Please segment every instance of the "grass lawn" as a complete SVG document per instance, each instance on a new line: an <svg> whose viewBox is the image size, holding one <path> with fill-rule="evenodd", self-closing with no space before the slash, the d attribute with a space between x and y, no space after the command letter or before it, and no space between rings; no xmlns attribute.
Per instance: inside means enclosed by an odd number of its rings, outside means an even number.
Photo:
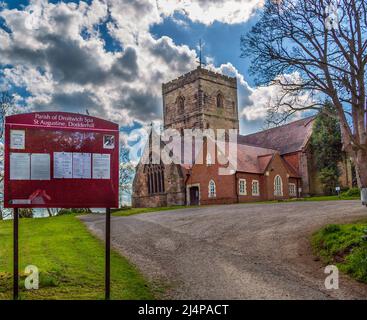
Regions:
<svg viewBox="0 0 367 320"><path fill-rule="evenodd" d="M341 195L341 196L334 195L332 196L314 196L305 198L295 199L285 200L288 201L326 201L343 200L360 200L360 196L345 196Z"/></svg>
<svg viewBox="0 0 367 320"><path fill-rule="evenodd" d="M174 210L178 209L191 208L195 206L169 206L167 207L145 208L134 208L126 207L125 209L121 209L112 213L113 216L127 216L144 213L154 212L161 211Z"/></svg>
<svg viewBox="0 0 367 320"><path fill-rule="evenodd" d="M320 257L325 264L336 264L340 271L347 273L357 280L367 283L367 241L362 240L363 235L367 234L364 230L367 230L367 221L363 221L352 224L329 225L316 232L312 237L312 244L315 254Z"/></svg>
<svg viewBox="0 0 367 320"><path fill-rule="evenodd" d="M57 217L34 219L20 219L19 258L21 276L20 283L20 299L104 299L104 245L87 231L86 227L73 215L65 215ZM150 287L141 274L124 258L112 250L111 257L111 299L153 299L154 296ZM0 299L12 299L12 221L0 221ZM34 265L38 267L40 274L39 290L24 290L24 270L27 265Z"/></svg>

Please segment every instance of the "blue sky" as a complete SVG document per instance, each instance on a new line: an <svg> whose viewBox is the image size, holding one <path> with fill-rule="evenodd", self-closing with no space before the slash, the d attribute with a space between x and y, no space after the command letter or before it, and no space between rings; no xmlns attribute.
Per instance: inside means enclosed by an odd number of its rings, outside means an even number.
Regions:
<svg viewBox="0 0 367 320"><path fill-rule="evenodd" d="M248 32L256 20L256 16L244 23L231 24L216 22L208 26L196 22L192 22L184 16L180 14L176 14L173 18L166 18L163 23L157 24L151 27L152 34L156 37L168 36L175 40L177 44L182 45L186 44L192 48L197 48L200 38L204 44L203 51L204 56L208 56L214 59L214 65L221 65L230 62L239 70L246 74L246 78L250 85L254 85L251 77L248 73L248 69L250 62L250 58L241 58L240 40L241 36ZM175 22L175 18L185 22L186 27L182 27Z"/></svg>
<svg viewBox="0 0 367 320"><path fill-rule="evenodd" d="M161 84L191 70L197 66L197 45L201 38L204 44L203 54L208 63L207 68L237 77L241 133L249 133L260 130L263 126L266 113L265 106L274 91L271 87L257 88L248 72L250 58L240 58L240 37L247 32L256 21L262 8L261 1L249 0L229 0L225 2L204 0L187 1L171 0L104 0L76 1L19 0L15 1L3 1L0 13L0 89L7 89L16 94L17 104L26 107L28 111L55 110L84 113L86 109L93 115L107 118L120 124L126 140L131 130L141 128L152 121L159 123L162 117Z"/></svg>

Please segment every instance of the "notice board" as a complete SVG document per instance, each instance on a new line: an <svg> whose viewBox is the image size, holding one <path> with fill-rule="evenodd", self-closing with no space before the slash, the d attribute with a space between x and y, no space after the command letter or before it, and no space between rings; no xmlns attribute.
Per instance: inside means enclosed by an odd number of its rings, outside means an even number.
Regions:
<svg viewBox="0 0 367 320"><path fill-rule="evenodd" d="M119 179L119 128L118 124L98 118L80 114L57 112L37 112L10 116L5 118L5 158L4 187L4 208L113 208L118 207Z"/></svg>

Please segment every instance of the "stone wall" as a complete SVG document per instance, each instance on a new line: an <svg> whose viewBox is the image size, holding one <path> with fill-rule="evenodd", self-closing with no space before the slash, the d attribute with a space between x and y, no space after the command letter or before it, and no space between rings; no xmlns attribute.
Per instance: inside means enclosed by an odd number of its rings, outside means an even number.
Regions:
<svg viewBox="0 0 367 320"><path fill-rule="evenodd" d="M147 177L144 171L144 165L139 164L137 168L133 184L132 205L134 207L158 207L176 205L185 205L185 195L184 178L181 166L172 164L170 165L165 165L164 176L165 188L165 192L150 195L148 194Z"/></svg>
<svg viewBox="0 0 367 320"><path fill-rule="evenodd" d="M162 85L164 124L165 128L183 129L188 128L239 129L238 117L237 86L236 78L229 77L201 68L197 69L182 76L172 81ZM216 99L219 92L223 98L223 108L217 108ZM179 99L181 96L184 100L184 113L180 108Z"/></svg>

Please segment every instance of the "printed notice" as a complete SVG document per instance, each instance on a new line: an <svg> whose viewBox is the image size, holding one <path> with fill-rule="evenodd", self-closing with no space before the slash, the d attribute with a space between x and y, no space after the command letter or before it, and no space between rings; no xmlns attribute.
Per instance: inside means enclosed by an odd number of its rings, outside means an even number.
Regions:
<svg viewBox="0 0 367 320"><path fill-rule="evenodd" d="M11 153L10 156L10 180L30 180L30 154L28 153Z"/></svg>
<svg viewBox="0 0 367 320"><path fill-rule="evenodd" d="M72 166L72 153L68 152L54 152L54 178L72 178L73 173Z"/></svg>
<svg viewBox="0 0 367 320"><path fill-rule="evenodd" d="M50 180L50 154L43 154L33 153L35 154L31 154L31 180Z"/></svg>
<svg viewBox="0 0 367 320"><path fill-rule="evenodd" d="M93 154L93 179L110 179L110 154Z"/></svg>
<svg viewBox="0 0 367 320"><path fill-rule="evenodd" d="M91 177L91 154L89 153L73 153L73 178L78 179L90 179Z"/></svg>
<svg viewBox="0 0 367 320"><path fill-rule="evenodd" d="M10 148L13 149L25 149L25 131L23 130L10 130Z"/></svg>

